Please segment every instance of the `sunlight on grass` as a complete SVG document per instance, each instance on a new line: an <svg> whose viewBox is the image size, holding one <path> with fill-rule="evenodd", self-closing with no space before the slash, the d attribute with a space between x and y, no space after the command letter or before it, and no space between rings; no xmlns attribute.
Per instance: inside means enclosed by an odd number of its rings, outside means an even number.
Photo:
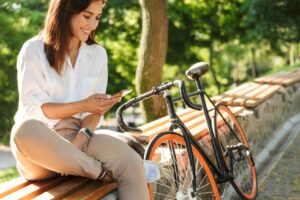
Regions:
<svg viewBox="0 0 300 200"><path fill-rule="evenodd" d="M19 175L16 168L14 167L15 168L11 168L4 170L0 171L0 184L4 183L5 182L9 181L15 178L19 177Z"/></svg>

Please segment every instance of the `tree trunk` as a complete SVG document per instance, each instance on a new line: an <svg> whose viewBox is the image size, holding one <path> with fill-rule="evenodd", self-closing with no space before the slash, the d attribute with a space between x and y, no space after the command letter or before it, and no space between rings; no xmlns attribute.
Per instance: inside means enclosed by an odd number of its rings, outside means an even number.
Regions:
<svg viewBox="0 0 300 200"><path fill-rule="evenodd" d="M163 66L165 62L167 49L168 37L167 3L167 0L139 0L142 10L142 36L141 38L138 65L136 73L136 87L138 94L140 94L150 90L155 86L161 84L161 78ZM160 96L157 96L152 98L141 103L142 108L144 116L147 122L166 115L166 107L164 99Z"/></svg>
<svg viewBox="0 0 300 200"><path fill-rule="evenodd" d="M210 67L213 77L214 80L218 89L218 94L222 93L220 91L221 84L220 86L220 84L218 80L217 81L216 73L214 69L213 61L214 51L214 47L213 40L211 40L210 45L210 49L209 60L210 64L209 62Z"/></svg>
<svg viewBox="0 0 300 200"><path fill-rule="evenodd" d="M258 76L257 64L256 59L255 52L255 48L252 47L251 49L252 61L252 74L253 78L259 77Z"/></svg>

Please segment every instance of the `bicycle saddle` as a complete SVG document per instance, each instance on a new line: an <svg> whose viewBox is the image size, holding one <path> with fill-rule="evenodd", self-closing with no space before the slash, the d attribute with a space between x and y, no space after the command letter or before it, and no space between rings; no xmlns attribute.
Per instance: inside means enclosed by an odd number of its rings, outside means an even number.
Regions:
<svg viewBox="0 0 300 200"><path fill-rule="evenodd" d="M194 64L186 71L186 76L190 79L192 80L196 78L199 78L207 72L209 68L209 65L207 63L203 62L199 62Z"/></svg>

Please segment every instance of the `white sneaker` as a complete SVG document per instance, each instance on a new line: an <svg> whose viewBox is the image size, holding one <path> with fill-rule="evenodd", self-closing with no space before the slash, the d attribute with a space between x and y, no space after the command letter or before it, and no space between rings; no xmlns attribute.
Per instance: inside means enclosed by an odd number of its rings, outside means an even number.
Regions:
<svg viewBox="0 0 300 200"><path fill-rule="evenodd" d="M145 175L147 183L149 183L159 180L161 176L160 173L160 168L159 164L149 160L144 160L143 166L144 166Z"/></svg>

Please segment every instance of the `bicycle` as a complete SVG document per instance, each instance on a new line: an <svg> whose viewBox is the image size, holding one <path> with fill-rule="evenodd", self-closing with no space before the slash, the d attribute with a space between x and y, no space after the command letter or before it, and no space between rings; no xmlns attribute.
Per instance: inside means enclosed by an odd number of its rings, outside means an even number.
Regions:
<svg viewBox="0 0 300 200"><path fill-rule="evenodd" d="M132 99L120 106L117 112L117 118L120 126L124 131L138 133L142 132L140 129L127 126L124 121L122 114L125 110L141 101L163 92L166 101L171 122L171 125L168 131L160 133L151 140L146 149L144 159L148 160L152 160L159 163L162 175L161 179L148 185L150 194L152 199L221 199L224 192L226 183L230 182L233 187L242 199L255 199L257 192L257 179L256 175L255 164L249 149L246 137L238 121L228 107L222 103L216 105L206 93L200 79L208 70L209 66L202 61L191 66L186 72L187 77L192 80L196 81L197 91L187 95L184 81L178 80L162 84L143 94ZM169 90L174 87L178 87L180 92L180 99L190 108L198 110L203 110L208 128L208 133L211 139L214 160L210 158L207 151L203 148L176 114L173 100ZM200 104L194 103L189 98L199 95L201 102ZM207 99L213 107L208 109Z"/></svg>

